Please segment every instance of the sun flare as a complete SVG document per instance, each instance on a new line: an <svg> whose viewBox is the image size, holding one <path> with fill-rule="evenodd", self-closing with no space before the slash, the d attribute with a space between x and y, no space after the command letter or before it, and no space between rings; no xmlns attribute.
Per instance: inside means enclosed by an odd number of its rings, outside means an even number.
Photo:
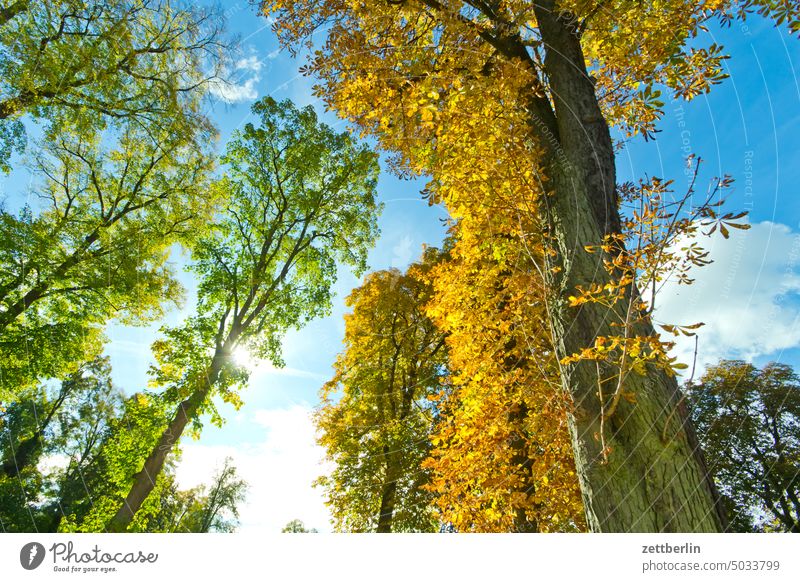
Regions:
<svg viewBox="0 0 800 582"><path fill-rule="evenodd" d="M244 346L239 346L233 350L233 360L238 365L247 368L248 370L252 370L260 363L259 359L253 357L249 350Z"/></svg>

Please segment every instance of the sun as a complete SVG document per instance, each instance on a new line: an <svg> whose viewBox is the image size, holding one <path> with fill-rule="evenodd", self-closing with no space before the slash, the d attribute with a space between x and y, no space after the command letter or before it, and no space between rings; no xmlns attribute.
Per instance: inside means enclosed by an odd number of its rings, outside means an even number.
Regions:
<svg viewBox="0 0 800 582"><path fill-rule="evenodd" d="M259 363L258 359L253 357L249 350L244 346L237 346L233 352L233 359L236 364L252 371Z"/></svg>

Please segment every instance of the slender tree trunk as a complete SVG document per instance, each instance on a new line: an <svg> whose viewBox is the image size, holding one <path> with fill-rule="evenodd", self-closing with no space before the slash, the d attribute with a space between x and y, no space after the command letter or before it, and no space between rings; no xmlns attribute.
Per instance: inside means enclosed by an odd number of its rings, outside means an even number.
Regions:
<svg viewBox="0 0 800 582"><path fill-rule="evenodd" d="M158 477L163 469L166 459L177 443L189 421L196 417L199 409L205 401L212 387L218 380L222 367L224 349L218 349L214 356L210 367L201 386L185 400L180 403L173 417L144 463L142 470L135 474L133 483L126 498L114 516L105 527L108 532L122 532L126 530L143 503L152 491Z"/></svg>
<svg viewBox="0 0 800 582"><path fill-rule="evenodd" d="M383 454L385 461L385 480L383 487L378 517L378 522L376 533L391 533L392 529L396 499L398 479L401 472L399 459L397 458L401 453L397 451L391 451L388 445L383 445Z"/></svg>
<svg viewBox="0 0 800 582"><path fill-rule="evenodd" d="M396 479L390 482L385 484L382 495L378 523L376 533L391 533L393 516L397 486Z"/></svg>
<svg viewBox="0 0 800 582"><path fill-rule="evenodd" d="M219 478L215 484L213 492L208 496L205 508L203 512L203 517L199 531L199 533L208 533L218 512L223 504L219 499L220 493L229 474L229 466L226 462L221 473L219 474Z"/></svg>
<svg viewBox="0 0 800 582"><path fill-rule="evenodd" d="M562 385L572 395L574 406L569 425L588 526L592 531L623 532L702 532L722 531L725 519L716 490L706 466L675 379L661 371L650 368L646 377L630 374L625 381L625 391L635 395L635 404L622 400L603 428L596 369L592 362L581 362L563 369ZM550 306L557 354L561 359L594 344L595 336L619 335L619 328L610 327L613 316L605 307L589 303L573 309L565 301L578 284L604 283L611 279L602 266L602 255L586 253L583 246L599 244L604 234L620 230L616 197L615 159L609 130L598 105L593 83L585 68L579 35L571 15L559 13L554 0L541 0L534 7L546 51L545 68L555 104L556 136L542 132L542 120L534 119L532 125L540 143L551 150L546 162L550 231L556 246L561 271L551 283L556 296ZM610 452L605 460L599 436L603 433ZM636 334L651 335L654 330L649 324L638 329Z"/></svg>

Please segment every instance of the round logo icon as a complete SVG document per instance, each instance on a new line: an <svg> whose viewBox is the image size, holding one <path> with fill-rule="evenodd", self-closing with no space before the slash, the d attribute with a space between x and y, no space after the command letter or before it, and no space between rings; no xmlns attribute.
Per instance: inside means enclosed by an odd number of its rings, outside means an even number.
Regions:
<svg viewBox="0 0 800 582"><path fill-rule="evenodd" d="M40 566L45 557L45 549L43 545L37 542L30 542L23 546L20 552L20 562L23 568L27 570L33 570Z"/></svg>

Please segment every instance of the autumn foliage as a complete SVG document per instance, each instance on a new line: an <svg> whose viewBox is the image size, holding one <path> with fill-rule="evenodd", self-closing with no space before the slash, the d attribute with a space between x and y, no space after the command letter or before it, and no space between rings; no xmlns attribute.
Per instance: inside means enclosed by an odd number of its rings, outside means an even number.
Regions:
<svg viewBox="0 0 800 582"><path fill-rule="evenodd" d="M426 175L429 199L444 204L455 223L454 262L439 268L442 279L430 309L436 324L463 341L450 340L454 389L441 408L449 413L438 429L444 448L427 464L447 476L431 484L441 495L445 511L466 499L475 506L451 517L462 528L550 528L557 518L569 522L576 504L567 499L557 511L537 515L535 496L547 487L544 477L562 458L563 415L567 418L592 530L688 528L714 532L721 527L717 498L686 422L669 348L652 327L652 300L642 296L642 288L662 281L679 262L664 249L696 226L691 221L676 223L658 182L629 190L634 213L621 213L625 189L617 188L610 126L629 136L652 137L665 105L662 94L689 100L724 79L722 47L693 41L711 19L744 18L748 4L715 0L692 2L634 2L405 0L397 2L266 0L262 9L277 18L274 29L289 50L311 49L305 72L319 79L315 95L393 155L394 169L401 174ZM497 462L485 475L462 456L477 442L490 447ZM771 2L750 2L763 13L794 22L797 15ZM488 493L511 464L503 500ZM643 487L641 474L663 464L655 487ZM692 492L677 512L670 506L674 490ZM480 426L495 428L473 434L461 445L457 432ZM528 473L542 449L554 455ZM317 31L326 35L322 46L311 41ZM469 428L476 409L487 415ZM682 436L667 442L657 433ZM631 516L617 510L624 502ZM473 518L481 508L481 525Z"/></svg>
<svg viewBox="0 0 800 582"><path fill-rule="evenodd" d="M435 531L439 522L430 504L431 494L424 488L430 478L421 465L431 449L429 438L436 412L430 401L443 387L447 362L444 334L435 327L423 310L431 295L429 272L442 255L437 249L428 249L421 260L402 273L396 269L372 273L346 300L353 310L345 319L344 351L337 358L334 377L321 389L321 405L315 416L320 439L334 468L330 475L320 478L317 484L323 488L337 531Z"/></svg>
<svg viewBox="0 0 800 582"><path fill-rule="evenodd" d="M436 267L433 273L434 296L426 312L447 335L451 390L440 393L435 403L443 410L433 438L433 451L424 466L432 471L431 488L443 522L452 524L458 531L497 532L520 531L574 531L586 528L567 426L568 396L561 390L557 360L551 344L542 284L528 249L515 245L517 223L495 213L483 213L485 230L474 229L475 221L466 219L457 226L458 238L449 259Z"/></svg>
<svg viewBox="0 0 800 582"><path fill-rule="evenodd" d="M406 270L373 271L347 299L344 344L314 417L332 471L318 480L338 531L575 532L647 532L800 529L797 484L797 377L787 367L724 362L683 393L677 378L686 365L670 354L675 336L694 336L702 321L661 322L656 311L664 284L692 284L694 269L710 263L700 237L748 227L744 212L722 210L730 177L713 177L705 193L696 192L701 160L687 156L689 187L681 191L665 176L619 184L616 156L630 138L654 139L667 102L694 99L725 79L725 48L703 34L713 22L724 26L757 13L800 33L800 3L789 0L269 0L251 3L270 18L282 47L307 57L300 71L318 80L313 94L346 123L349 134L320 123L316 109L262 97L251 110L260 123L244 123L219 153L205 97L221 92L229 72L262 67L255 54L238 61L223 34L225 13L159 0L18 2L0 9L0 174L14 172L26 148L32 189L40 202L0 208L0 500L0 529L51 531L230 531L246 487L227 461L210 489L179 490L174 471L181 439L224 421L222 403L240 409L249 374L238 355L282 365L283 335L332 310L334 284L343 266L361 275L378 234L380 155L359 138L369 138L399 177L424 179L423 198L447 211L448 236L441 249L429 248ZM114 386L104 348L109 323L150 325L183 301L184 291L170 257L180 245L197 286L195 310L162 331L153 345L150 388L125 399ZM69 459L66 467L47 468L40 460Z"/></svg>

